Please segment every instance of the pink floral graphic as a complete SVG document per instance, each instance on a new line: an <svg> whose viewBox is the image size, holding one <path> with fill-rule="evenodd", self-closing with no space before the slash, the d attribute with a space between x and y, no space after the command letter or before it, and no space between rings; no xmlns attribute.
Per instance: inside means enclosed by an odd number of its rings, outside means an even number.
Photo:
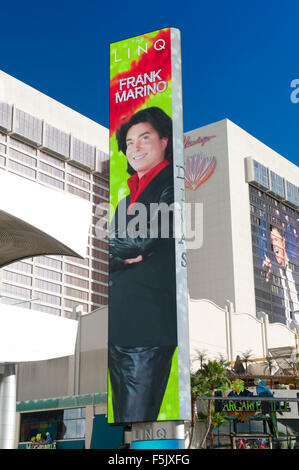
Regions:
<svg viewBox="0 0 299 470"><path fill-rule="evenodd" d="M185 188L193 190L197 190L199 186L209 179L213 172L215 168L216 164L216 157L209 157L202 154L196 154L191 156L186 159L185 172Z"/></svg>

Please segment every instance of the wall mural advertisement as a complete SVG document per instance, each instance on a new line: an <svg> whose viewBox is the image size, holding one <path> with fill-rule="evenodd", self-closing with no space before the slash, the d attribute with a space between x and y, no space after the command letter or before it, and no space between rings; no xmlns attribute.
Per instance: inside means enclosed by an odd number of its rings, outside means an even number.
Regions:
<svg viewBox="0 0 299 470"><path fill-rule="evenodd" d="M190 419L189 351L187 297L186 254L184 235L184 177L183 142L180 59L180 32L172 27L111 44L110 50L110 254L108 344L108 422L116 424Z"/></svg>
<svg viewBox="0 0 299 470"><path fill-rule="evenodd" d="M261 310L267 313L271 323L277 322L286 324L293 320L299 321L299 269L298 265L299 251L298 234L299 230L298 217L295 209L289 207L260 190L250 185L251 223L256 301L257 311Z"/></svg>

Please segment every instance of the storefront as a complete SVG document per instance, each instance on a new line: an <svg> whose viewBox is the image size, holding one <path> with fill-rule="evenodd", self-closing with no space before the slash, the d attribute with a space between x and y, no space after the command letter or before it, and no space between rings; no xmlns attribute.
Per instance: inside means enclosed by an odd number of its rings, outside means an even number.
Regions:
<svg viewBox="0 0 299 470"><path fill-rule="evenodd" d="M107 394L89 394L82 396L78 396L21 402L17 403L18 441L18 449L33 449L37 448L54 449L119 449L124 445L125 435L123 426L111 426L107 424L106 407Z"/></svg>
<svg viewBox="0 0 299 470"><path fill-rule="evenodd" d="M217 418L215 427L207 440L207 447L211 447L211 438L213 448L254 449L292 449L299 448L299 395L298 390L275 390L268 389L264 381L256 378L257 384L257 391L253 388L244 388L244 382L240 380L233 381L233 390L220 397L223 393L218 394L218 400L214 400L213 413L221 415L222 419L221 424L217 428Z"/></svg>

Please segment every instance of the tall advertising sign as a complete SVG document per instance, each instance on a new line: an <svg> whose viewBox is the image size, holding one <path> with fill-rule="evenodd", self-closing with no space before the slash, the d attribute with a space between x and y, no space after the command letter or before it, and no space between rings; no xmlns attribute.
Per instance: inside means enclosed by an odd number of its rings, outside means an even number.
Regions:
<svg viewBox="0 0 299 470"><path fill-rule="evenodd" d="M190 420L189 334L188 327L186 250L185 245L184 180L180 33L176 28L167 28L112 44L110 50L110 228L109 251L109 310L108 333L108 422L118 424L145 422Z"/></svg>

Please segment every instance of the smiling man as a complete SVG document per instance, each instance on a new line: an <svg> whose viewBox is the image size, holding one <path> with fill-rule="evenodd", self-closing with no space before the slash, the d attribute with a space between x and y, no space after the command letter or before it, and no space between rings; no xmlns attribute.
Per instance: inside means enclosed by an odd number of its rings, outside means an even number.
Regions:
<svg viewBox="0 0 299 470"><path fill-rule="evenodd" d="M152 421L157 419L170 373L173 354L177 346L175 255L175 246L172 231L172 219L170 223L170 236L166 238L161 236L161 221L159 220L159 235L155 238L150 238L150 226L153 221L153 214L150 209L152 203L159 205L163 203L170 206L173 202L172 133L172 119L157 106L138 111L117 133L118 148L126 155L128 163L128 173L132 176L127 180L131 195L119 202L112 225L115 232L110 237L109 325L108 363L112 393L114 422L121 423ZM145 207L147 232L144 237L131 238L122 234L117 225L119 211L124 210L127 226L134 216L134 206L137 202ZM154 217L159 217L158 212Z"/></svg>

